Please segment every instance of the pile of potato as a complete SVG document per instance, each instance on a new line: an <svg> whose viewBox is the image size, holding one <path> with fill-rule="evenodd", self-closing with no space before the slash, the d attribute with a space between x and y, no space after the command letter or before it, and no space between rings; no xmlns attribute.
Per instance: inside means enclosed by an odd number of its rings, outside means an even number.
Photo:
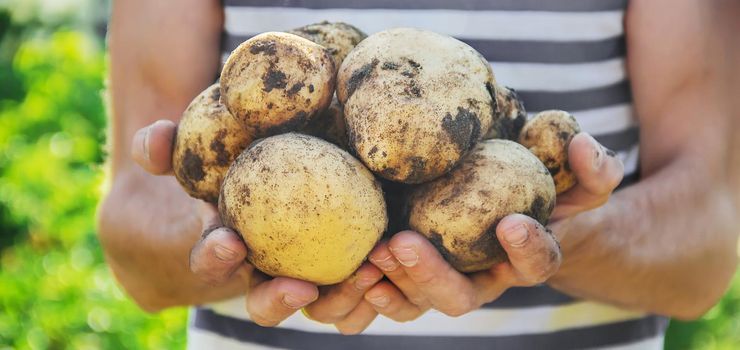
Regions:
<svg viewBox="0 0 740 350"><path fill-rule="evenodd" d="M479 271L507 259L495 235L495 226L506 214L525 213L545 225L555 204L555 196L576 183L567 163L567 145L580 129L572 116L562 111L544 111L525 124L527 115L515 92L496 83L490 64L473 48L453 38L423 30L404 28L392 29L368 36L348 24L323 22L285 32L262 33L244 42L229 56L218 83L197 96L182 116L172 158L177 179L190 196L217 204L224 224L238 232L247 244L249 261L266 274L298 278L320 284L332 284L344 280L358 267L383 234L409 228L426 235L450 263L461 272Z"/></svg>

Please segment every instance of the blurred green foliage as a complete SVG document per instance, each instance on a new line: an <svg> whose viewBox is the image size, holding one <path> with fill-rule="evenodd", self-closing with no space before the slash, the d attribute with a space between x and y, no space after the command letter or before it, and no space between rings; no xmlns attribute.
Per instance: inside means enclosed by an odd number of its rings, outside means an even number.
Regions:
<svg viewBox="0 0 740 350"><path fill-rule="evenodd" d="M80 24L76 14L52 16L28 6L28 1L17 1L15 7L0 7L0 233L0 348L33 349L175 349L184 347L187 313L186 309L176 309L153 316L144 313L125 297L107 268L95 232L95 208L103 186L103 169L106 119L103 99L105 64L103 40Z"/></svg>
<svg viewBox="0 0 740 350"><path fill-rule="evenodd" d="M76 0L0 1L0 348L35 349L175 349L184 347L187 311L183 309L173 309L154 316L145 314L124 296L106 267L94 229L95 208L104 185L103 169L106 119L103 95L105 70L104 42L93 30L105 14L99 2ZM698 322L672 322L666 342L667 349L734 349L740 347L740 274L727 296ZM82 9L98 9L91 13Z"/></svg>

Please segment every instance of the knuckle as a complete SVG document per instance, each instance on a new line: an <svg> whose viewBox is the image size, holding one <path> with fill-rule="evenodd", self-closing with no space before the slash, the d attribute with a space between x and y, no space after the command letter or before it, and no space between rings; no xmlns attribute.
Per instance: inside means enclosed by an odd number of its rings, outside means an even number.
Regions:
<svg viewBox="0 0 740 350"><path fill-rule="evenodd" d="M250 314L250 319L251 317L252 321L259 325L263 327L272 327L276 326L281 322L274 320L258 315L254 314Z"/></svg>
<svg viewBox="0 0 740 350"><path fill-rule="evenodd" d="M544 283L548 279L549 275L548 277L544 272L545 271L542 271L531 277L526 281L528 285L536 285Z"/></svg>
<svg viewBox="0 0 740 350"><path fill-rule="evenodd" d="M336 324L335 325L336 329L343 335L356 335L360 333L366 328L359 325L347 323L338 323Z"/></svg>
<svg viewBox="0 0 740 350"><path fill-rule="evenodd" d="M309 310L310 318L316 321L321 323L332 324L336 323L340 321L344 318L344 314L334 310L327 310L320 308L316 309Z"/></svg>
<svg viewBox="0 0 740 350"><path fill-rule="evenodd" d="M450 317L459 317L467 313L468 311L462 307L458 306L451 306L441 312Z"/></svg>
<svg viewBox="0 0 740 350"><path fill-rule="evenodd" d="M225 279L225 276L212 273L200 273L199 278L204 282L211 285L218 285L223 283Z"/></svg>
<svg viewBox="0 0 740 350"><path fill-rule="evenodd" d="M444 263L443 265L435 268L429 268L416 273L412 277L412 279L419 289L423 289L431 287L437 287L441 285L450 284L449 277L458 273L451 265Z"/></svg>
<svg viewBox="0 0 740 350"><path fill-rule="evenodd" d="M423 313L416 311L414 312L405 312L392 315L384 315L386 316L397 322L401 322L401 323L413 321L420 317Z"/></svg>
<svg viewBox="0 0 740 350"><path fill-rule="evenodd" d="M559 268L559 263L555 264L551 264L546 267L543 272L542 281L539 283L543 283L545 282L557 272Z"/></svg>
<svg viewBox="0 0 740 350"><path fill-rule="evenodd" d="M367 328L368 324L364 324L356 322L345 320L346 321L334 323L334 327L343 335L354 335L359 334Z"/></svg>
<svg viewBox="0 0 740 350"><path fill-rule="evenodd" d="M622 181L624 176L623 175L623 169L622 171L620 167L620 172L616 172L609 178L608 185L608 192L610 192L614 190Z"/></svg>
<svg viewBox="0 0 740 350"><path fill-rule="evenodd" d="M444 310L440 310L446 315L452 317L458 317L468 313L474 309L474 304L472 298L467 296L459 298L455 303L450 303Z"/></svg>
<svg viewBox="0 0 740 350"><path fill-rule="evenodd" d="M421 296L413 296L411 297L407 297L408 301L413 304L417 306L422 307L427 306L429 303L427 299L425 297Z"/></svg>

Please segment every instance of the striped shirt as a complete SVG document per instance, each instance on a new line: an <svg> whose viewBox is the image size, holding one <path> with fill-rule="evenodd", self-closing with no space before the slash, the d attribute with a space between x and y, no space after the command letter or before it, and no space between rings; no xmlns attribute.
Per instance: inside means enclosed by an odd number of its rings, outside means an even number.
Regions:
<svg viewBox="0 0 740 350"><path fill-rule="evenodd" d="M625 186L638 180L638 127L632 106L630 88L625 67L625 44L623 20L627 0L415 0L358 0L224 0L225 18L223 41L223 60L239 44L253 35L267 31L281 31L325 20L347 22L370 34L393 27L415 27L453 36L471 45L491 62L497 82L516 89L530 115L546 109L562 109L573 113L583 129L607 147L615 151L625 164ZM662 349L667 319L586 300L579 300L544 285L530 288L512 288L495 301L461 317L451 318L432 310L413 322L399 323L379 316L361 336L342 336L330 325L316 323L297 313L275 328L263 328L250 321L242 298L192 308L188 344L190 349L310 348L329 349L444 349L448 348L473 349L493 348L546 349L602 348L607 349Z"/></svg>

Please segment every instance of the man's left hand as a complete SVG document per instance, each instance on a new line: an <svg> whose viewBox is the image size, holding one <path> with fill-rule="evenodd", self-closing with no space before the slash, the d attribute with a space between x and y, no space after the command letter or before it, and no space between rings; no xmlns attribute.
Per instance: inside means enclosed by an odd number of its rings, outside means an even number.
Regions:
<svg viewBox="0 0 740 350"><path fill-rule="evenodd" d="M513 214L502 219L496 230L497 238L508 255L508 261L494 266L487 270L470 274L460 273L447 263L435 248L424 236L412 231L403 231L393 236L389 241L380 243L369 255L369 260L387 275L389 281L382 281L365 293L365 298L379 314L401 322L415 319L432 307L450 316L460 316L496 299L510 287L531 286L543 283L558 271L562 258L559 242L565 235L568 218L604 204L621 181L623 174L623 164L614 154L603 147L588 134L580 133L574 137L569 146L569 163L579 183L557 198L557 204L551 217L550 229L544 227L531 218L520 214Z"/></svg>

